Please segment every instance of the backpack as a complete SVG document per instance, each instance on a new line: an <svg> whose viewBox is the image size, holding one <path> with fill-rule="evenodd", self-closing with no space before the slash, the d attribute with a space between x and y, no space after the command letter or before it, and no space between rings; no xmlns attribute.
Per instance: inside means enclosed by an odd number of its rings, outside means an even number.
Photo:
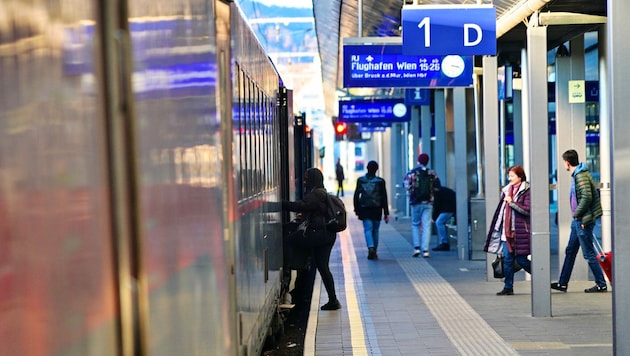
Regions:
<svg viewBox="0 0 630 356"><path fill-rule="evenodd" d="M375 208L381 206L381 198L380 189L376 186L379 181L376 176L369 179L362 180L361 185L361 189L362 191L359 202L361 207L368 208Z"/></svg>
<svg viewBox="0 0 630 356"><path fill-rule="evenodd" d="M326 193L327 197L327 208L328 206L326 217L326 229L330 232L341 232L347 228L347 215L343 201L337 196L332 194Z"/></svg>
<svg viewBox="0 0 630 356"><path fill-rule="evenodd" d="M427 169L421 169L419 168L414 170L413 179L411 186L411 192L416 202L420 202L431 201L433 198L433 188L434 176L432 172Z"/></svg>

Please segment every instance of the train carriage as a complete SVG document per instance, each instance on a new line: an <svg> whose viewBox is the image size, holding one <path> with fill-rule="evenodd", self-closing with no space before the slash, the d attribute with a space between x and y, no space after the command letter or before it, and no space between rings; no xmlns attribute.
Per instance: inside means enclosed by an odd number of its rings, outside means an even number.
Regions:
<svg viewBox="0 0 630 356"><path fill-rule="evenodd" d="M291 161L302 154L286 155L305 126L293 124L290 100L278 74L234 3L223 1L72 0L38 3L10 0L0 3L0 151L0 341L4 353L15 355L224 355L257 355L277 318L277 309L288 284L282 261L282 223L288 216L272 209L268 202L297 198L304 164Z"/></svg>

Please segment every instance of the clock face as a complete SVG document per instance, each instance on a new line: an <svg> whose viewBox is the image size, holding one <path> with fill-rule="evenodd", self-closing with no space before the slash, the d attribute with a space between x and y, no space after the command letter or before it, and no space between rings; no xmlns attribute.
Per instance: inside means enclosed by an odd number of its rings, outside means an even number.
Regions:
<svg viewBox="0 0 630 356"><path fill-rule="evenodd" d="M393 110L393 114L397 117L402 117L406 115L407 109L404 103L398 103L394 105Z"/></svg>
<svg viewBox="0 0 630 356"><path fill-rule="evenodd" d="M456 78L462 74L465 68L465 64L463 58L457 55L450 55L443 58L441 65L441 69L445 76L452 78Z"/></svg>

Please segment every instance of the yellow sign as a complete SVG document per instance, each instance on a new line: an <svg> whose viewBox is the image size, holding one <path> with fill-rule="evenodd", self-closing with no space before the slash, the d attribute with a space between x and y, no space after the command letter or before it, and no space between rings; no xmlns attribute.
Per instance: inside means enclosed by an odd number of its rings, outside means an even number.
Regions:
<svg viewBox="0 0 630 356"><path fill-rule="evenodd" d="M569 103L585 103L585 80L568 80L568 97Z"/></svg>

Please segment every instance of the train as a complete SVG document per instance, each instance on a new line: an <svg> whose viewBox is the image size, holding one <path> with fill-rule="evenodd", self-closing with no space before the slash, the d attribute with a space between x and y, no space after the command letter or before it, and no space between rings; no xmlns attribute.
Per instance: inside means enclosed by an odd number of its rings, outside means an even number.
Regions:
<svg viewBox="0 0 630 356"><path fill-rule="evenodd" d="M279 309L289 286L290 273L284 265L282 241L289 215L266 203L299 199L302 194L302 172L313 163L312 140L303 115L294 115L291 95L235 2L219 0L64 0L31 2L3 0L0 7L0 233L0 354L18 355L259 355L265 339L282 327Z"/></svg>

